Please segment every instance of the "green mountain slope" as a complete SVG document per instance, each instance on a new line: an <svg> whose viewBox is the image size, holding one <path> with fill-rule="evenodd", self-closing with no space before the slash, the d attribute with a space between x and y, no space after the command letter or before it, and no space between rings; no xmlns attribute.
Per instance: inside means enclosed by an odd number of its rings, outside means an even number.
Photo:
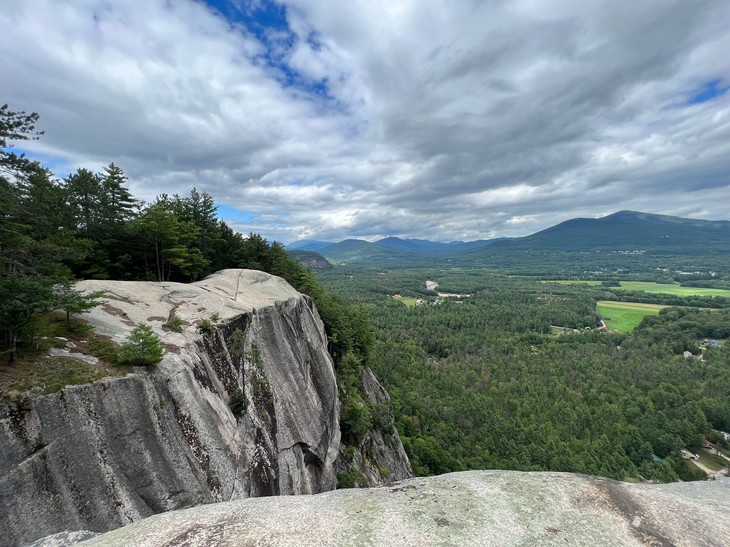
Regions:
<svg viewBox="0 0 730 547"><path fill-rule="evenodd" d="M317 252L328 258L340 262L365 261L370 261L374 262L399 257L402 253L363 240L353 239L349 239L328 246L321 249Z"/></svg>
<svg viewBox="0 0 730 547"><path fill-rule="evenodd" d="M499 251L564 251L568 252L597 251L642 251L649 253L684 255L709 255L730 253L730 221L707 221L629 211L621 211L614 214L596 219L579 218L566 221L557 225L526 237L497 242L490 246L490 250Z"/></svg>

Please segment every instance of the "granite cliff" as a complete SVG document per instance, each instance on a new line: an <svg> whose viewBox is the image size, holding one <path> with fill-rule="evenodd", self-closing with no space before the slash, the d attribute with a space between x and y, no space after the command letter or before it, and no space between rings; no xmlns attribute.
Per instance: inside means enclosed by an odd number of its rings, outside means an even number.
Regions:
<svg viewBox="0 0 730 547"><path fill-rule="evenodd" d="M122 343L137 323L148 323L160 337L166 351L163 361L152 369L142 369L123 378L109 378L90 384L69 386L57 393L30 398L0 407L0 527L3 531L2 544L23 544L62 530L107 531L161 512L203 504L251 497L325 492L337 486L336 466L340 447L339 407L335 372L322 323L311 301L281 279L255 270L225 270L194 284L99 281L82 281L77 288L86 291L106 291L105 303L85 316L98 333ZM410 467L395 430L389 425L388 442L369 444L370 457L360 455L365 446L355 449L357 462L372 461L394 481L410 475ZM380 400L387 396L373 376L362 383L368 397ZM368 485L383 478L357 463L368 476ZM237 395L240 409L235 416L229 403ZM383 432L372 432L368 438L383 438Z"/></svg>

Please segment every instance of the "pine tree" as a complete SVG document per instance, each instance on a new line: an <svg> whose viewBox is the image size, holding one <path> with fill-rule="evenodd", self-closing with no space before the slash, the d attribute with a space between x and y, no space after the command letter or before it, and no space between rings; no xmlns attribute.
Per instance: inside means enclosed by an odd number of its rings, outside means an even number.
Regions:
<svg viewBox="0 0 730 547"><path fill-rule="evenodd" d="M110 224L118 224L131 219L135 216L135 210L139 206L139 202L135 200L125 185L128 179L121 168L113 163L110 163L104 170L104 174L100 176L101 184L101 198L102 218L105 223Z"/></svg>
<svg viewBox="0 0 730 547"><path fill-rule="evenodd" d="M9 362L14 362L20 333L30 323L36 314L53 308L56 299L53 288L56 283L68 278L69 272L63 263L68 251L57 243L58 228L54 220L60 208L52 201L58 197L48 172L37 163L8 151L14 140L31 140L39 137L34 125L39 115L10 111L5 104L0 109L0 351L6 354Z"/></svg>
<svg viewBox="0 0 730 547"><path fill-rule="evenodd" d="M133 330L129 340L122 345L119 350L118 357L120 364L149 366L159 363L164 355L164 351L159 339L150 326L142 322Z"/></svg>

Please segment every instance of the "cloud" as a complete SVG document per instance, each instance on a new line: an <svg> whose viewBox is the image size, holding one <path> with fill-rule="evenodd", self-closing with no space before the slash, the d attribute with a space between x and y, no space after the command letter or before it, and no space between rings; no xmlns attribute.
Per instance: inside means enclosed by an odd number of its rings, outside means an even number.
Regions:
<svg viewBox="0 0 730 547"><path fill-rule="evenodd" d="M3 98L12 108L39 112L46 135L30 150L58 159L58 164L98 169L112 161L125 168L134 192L148 200L160 193L187 193L193 184L227 206L247 213L234 227L275 239L404 236L446 240L521 235L576 216L595 216L624 208L705 218L729 218L726 203L730 176L730 75L730 6L721 0L693 2L654 0L624 4L600 0L587 4L577 0L446 1L320 0L173 2L154 0L132 2L9 0L0 14L2 56Z"/></svg>

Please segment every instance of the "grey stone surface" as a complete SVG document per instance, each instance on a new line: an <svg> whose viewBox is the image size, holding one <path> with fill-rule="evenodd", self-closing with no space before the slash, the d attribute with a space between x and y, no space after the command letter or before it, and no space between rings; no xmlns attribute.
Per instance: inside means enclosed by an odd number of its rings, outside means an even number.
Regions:
<svg viewBox="0 0 730 547"><path fill-rule="evenodd" d="M95 365L99 362L98 358L90 355L86 355L81 353L76 352L72 352L67 348L74 348L73 344L69 342L65 348L50 348L48 353L50 356L61 357L65 357L83 361L89 364Z"/></svg>
<svg viewBox="0 0 730 547"><path fill-rule="evenodd" d="M391 487L333 491L312 496L249 499L201 506L191 509L162 514L91 539L81 544L85 546L238 546L261 545L273 546L424 545L534 546L547 545L590 546L728 546L730 539L730 481L726 479L711 482L662 485L638 485L572 474L495 471L473 471L426 478L409 479Z"/></svg>
<svg viewBox="0 0 730 547"><path fill-rule="evenodd" d="M167 351L160 365L122 378L110 378L0 407L0 527L3 545L27 544L36 539L65 530L107 531L163 511L252 496L317 493L336 487L334 465L340 444L339 407L334 370L321 321L312 303L279 278L258 271L225 270L194 284L88 281L77 284L82 291L107 291L106 303L85 316L97 332L123 343L137 323L147 322L160 337ZM246 409L238 419L229 410L229 393L240 388L246 397ZM200 334L197 327L205 319L216 320L214 333ZM183 321L182 332L174 332L165 326L173 315ZM231 351L236 329L245 333L239 347Z"/></svg>
<svg viewBox="0 0 730 547"><path fill-rule="evenodd" d="M67 547L99 535L96 533L85 530L81 530L79 531L66 531L51 535L33 542L29 547Z"/></svg>

